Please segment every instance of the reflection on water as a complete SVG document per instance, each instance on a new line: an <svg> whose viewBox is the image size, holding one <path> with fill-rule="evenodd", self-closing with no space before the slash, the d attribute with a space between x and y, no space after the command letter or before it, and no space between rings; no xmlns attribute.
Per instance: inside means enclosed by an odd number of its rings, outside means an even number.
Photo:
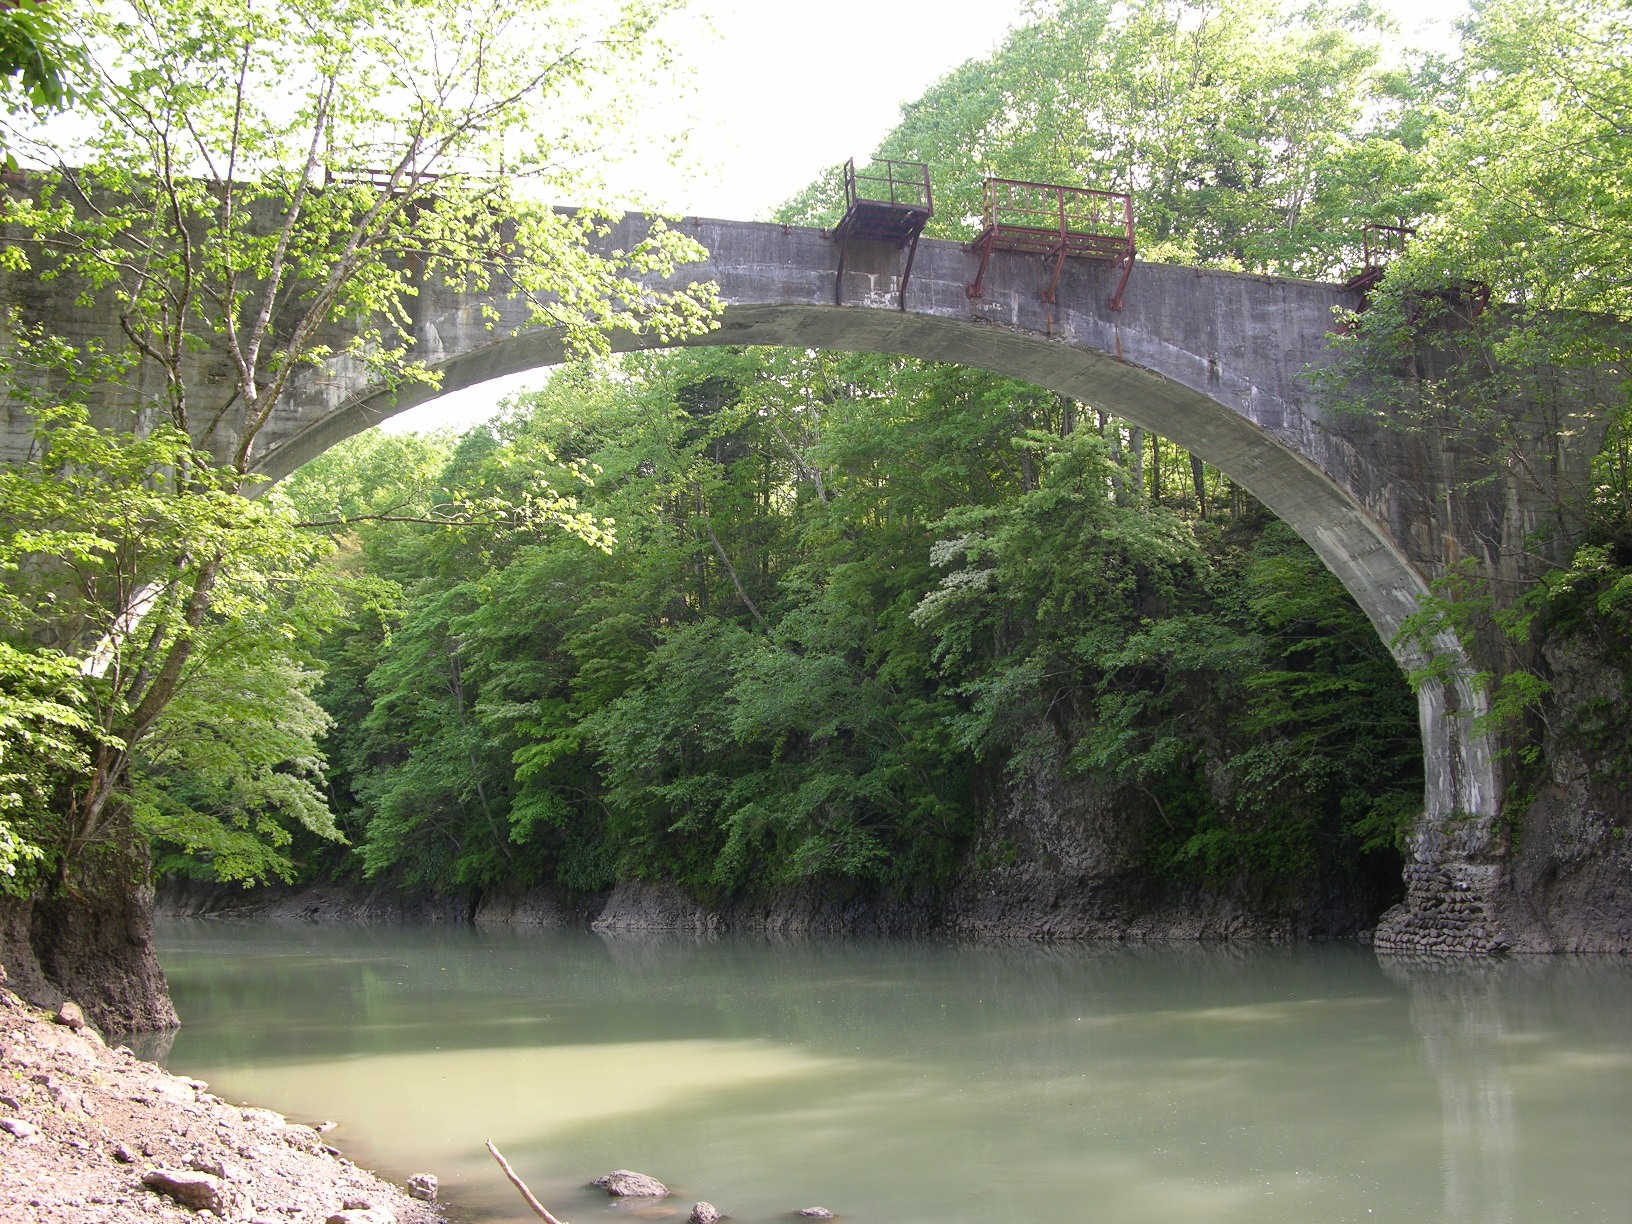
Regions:
<svg viewBox="0 0 1632 1224"><path fill-rule="evenodd" d="M1513 1086L1500 1054L1510 1017L1501 997L1500 984L1514 972L1512 962L1418 961L1403 958L1384 963L1390 977L1409 985L1411 1021L1420 1039L1422 1057L1438 1085L1443 1121L1444 1213L1446 1224L1512 1224L1515 1218L1514 1163L1518 1148Z"/></svg>
<svg viewBox="0 0 1632 1224"><path fill-rule="evenodd" d="M1629 970L1626 964L1589 958L1534 958L1482 961L1392 958L1384 962L1385 974L1409 990L1411 1021L1420 1041L1421 1058L1437 1084L1442 1116L1443 1218L1448 1224L1508 1224L1542 1218L1627 1219L1630 1198L1624 1135L1632 1114L1632 1043L1628 1043Z"/></svg>
<svg viewBox="0 0 1632 1224"><path fill-rule="evenodd" d="M482 1148L492 1138L548 1205L577 1224L628 1216L582 1183L616 1166L660 1176L685 1204L704 1197L747 1222L818 1203L854 1219L906 1224L922 1221L1277 1224L1355 1220L1498 1224L1622 1220L1632 1189L1624 1139L1632 1122L1632 970L1619 963L1568 961L1444 969L1379 960L1363 949L1110 949L1070 946L610 939L573 931L507 936L466 931L290 928L173 923L161 928L161 951L184 1022L169 1061L224 1095L342 1124L331 1137L358 1160L393 1174L434 1171L465 1218L530 1220Z"/></svg>

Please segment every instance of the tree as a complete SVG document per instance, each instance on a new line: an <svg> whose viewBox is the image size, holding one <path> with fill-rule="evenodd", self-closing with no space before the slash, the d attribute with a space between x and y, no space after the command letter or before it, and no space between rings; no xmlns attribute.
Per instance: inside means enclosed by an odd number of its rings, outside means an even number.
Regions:
<svg viewBox="0 0 1632 1224"><path fill-rule="evenodd" d="M28 240L2 252L12 275L54 279L116 313L115 338L14 351L10 388L41 424L36 465L7 479L47 523L65 481L82 500L142 504L116 523L68 521L10 542L23 607L36 619L48 610L61 648L93 676L95 642L113 642L122 664L89 687L104 689L80 768L59 779L51 809L68 826L56 842L54 890L67 897L92 887L74 873L90 846L135 846L133 768L190 681L265 572L246 563L295 564L273 512L242 501L261 434L290 381L323 364L358 363L386 385L435 379L407 329L418 277L479 288L505 287L529 304L533 321L559 327L579 352L605 346L605 329L654 327L674 335L709 325L707 289L652 295L623 279L632 270L668 269L699 251L659 223L638 247L608 258L586 247L602 218L592 207L564 213L537 201L541 191L598 202L590 158L628 112L626 86L668 62L659 25L676 7L665 0L632 0L594 12L536 0L519 3L313 0L170 0L160 5L109 0L65 14L62 25L85 52L67 68L87 123L67 130L20 109L6 116L7 143L31 169L28 189L6 196L4 219ZM289 771L260 774L263 799L315 821L316 809L292 790ZM298 709L306 683L295 665L282 692ZM193 784L218 793L230 780L193 775ZM329 324L358 323L338 350Z"/></svg>
<svg viewBox="0 0 1632 1224"><path fill-rule="evenodd" d="M33 462L0 470L0 568L8 577L3 598L7 627L19 643L54 637L57 645L17 659L20 674L32 675L47 659L75 665L76 674L63 697L91 733L59 777L58 830L37 840L59 882L66 884L77 860L94 847L118 844L127 833L119 811L134 757L162 727L175 728L173 701L192 694L230 655L243 664L241 638L266 639L268 627L251 625L253 619L287 606L280 590L305 570L315 543L272 505L238 497L234 474L218 472L174 427L162 426L145 437L113 435L90 424L82 408L42 411L36 420L45 445ZM205 567L214 571L207 616L199 616L192 605ZM178 638L188 639L186 653L173 648Z"/></svg>
<svg viewBox="0 0 1632 1224"><path fill-rule="evenodd" d="M1625 168L1632 155L1632 63L1626 52L1632 33L1632 10L1625 4L1575 0L1483 0L1464 25L1462 53L1448 84L1448 97L1433 117L1424 158L1429 188L1438 202L1395 274L1421 287L1437 276L1440 285L1466 279L1489 287L1492 301L1519 308L1528 317L1567 310L1632 323L1632 287L1624 271L1632 257L1632 193L1626 189ZM1559 358L1603 358L1601 349L1555 353Z"/></svg>
<svg viewBox="0 0 1632 1224"><path fill-rule="evenodd" d="M1306 276L1340 274L1356 254L1356 239L1364 222L1418 212L1410 117L1417 84L1407 62L1386 52L1390 25L1366 3L1279 3L1274 0L1054 0L1037 6L1035 20L1015 31L989 60L971 60L903 109L901 121L879 145L879 156L927 162L935 175L937 228L944 237L964 237L982 209L981 182L987 176L1084 186L1134 194L1137 241L1144 258ZM834 193L825 183L791 203L787 219L812 217Z"/></svg>
<svg viewBox="0 0 1632 1224"><path fill-rule="evenodd" d="M10 107L26 107L37 112L62 109L72 100L72 92L65 79L66 64L75 58L75 52L64 41L59 8L37 0L17 0L0 8L0 78L5 79L1 88ZM6 168L16 170L17 163L9 151L5 154Z"/></svg>

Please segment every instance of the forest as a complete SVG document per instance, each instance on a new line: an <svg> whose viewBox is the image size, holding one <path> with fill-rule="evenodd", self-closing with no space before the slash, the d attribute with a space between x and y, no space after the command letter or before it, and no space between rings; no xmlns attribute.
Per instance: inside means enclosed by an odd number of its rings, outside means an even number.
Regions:
<svg viewBox="0 0 1632 1224"><path fill-rule="evenodd" d="M946 882L958 869L1005 770L1090 772L1126 792L1129 818L1147 826L1152 870L1218 876L1315 874L1392 847L1397 826L1421 799L1421 767L1411 692L1368 622L1304 545L1238 491L1161 441L1030 387L972 371L877 357L726 350L635 359L563 373L514 407L499 427L455 439L366 437L301 470L286 492L300 514L348 520L328 564L389 584L391 606L319 642L324 680L313 696L335 724L325 739L334 807L361 872L439 889L553 880L586 891L644 877L726 892L817 877L894 886ZM608 538L370 521L368 515L429 518L447 489L479 487L513 500L540 469ZM416 486L379 477L414 471Z"/></svg>
<svg viewBox="0 0 1632 1224"><path fill-rule="evenodd" d="M539 258L539 276L559 275L583 355L469 433L356 436L249 500L246 455L200 449L185 412L189 335L228 336L245 396L273 395L287 368L243 348L233 319L252 316L248 276L212 303L171 312L150 294L179 263L126 288L136 346L161 371L168 416L131 433L92 424L92 387L134 367L12 322L5 356L12 404L37 420L35 457L0 473L0 884L17 897L45 897L103 861L227 883L336 879L446 894L537 884L584 896L626 880L670 881L707 900L810 884L880 898L942 888L1006 853L986 832L1016 778L1082 778L1119 812L1141 871L1179 886L1289 897L1355 892L1374 916L1402 896L1401 854L1424 789L1413 682L1316 554L1237 485L1169 441L1082 403L981 371L864 354L723 348L608 357L584 284L616 274ZM966 240L988 175L1131 192L1140 260L1333 281L1353 273L1367 223L1414 229L1364 313L1342 324L1343 369L1374 391L1331 404L1405 429L1477 431L1493 471L1515 461L1492 407L1538 369L1621 363L1632 309L1632 63L1628 9L1591 0L1484 0L1443 55L1404 48L1378 9L1336 0L1052 0L988 57L968 61L907 107L874 156L927 163L937 190L931 235ZM1587 639L1612 671L1632 664L1632 417L1624 387L1594 408L1607 438L1588 489L1555 490L1567 538L1523 591L1489 589L1467 571L1446 573L1422 625L1506 642L1509 664L1480 677L1522 798L1559 723L1547 643ZM419 241L454 250L486 201L422 234L361 183L348 206L368 222L366 274L306 267L313 319L400 302L393 252ZM1466 327L1456 376L1397 375L1447 285L1476 285L1498 306ZM133 232L13 198L7 215L75 269ZM139 185L149 136L135 124L95 149L105 181ZM831 226L843 196L836 167L783 206L777 221ZM389 328L369 338L385 377L424 379ZM194 87L230 122L233 74L213 72ZM81 91L86 107L130 105L129 83ZM409 158L405 190L455 190ZM250 268L263 284L287 249L262 243ZM687 326L706 327L707 301L665 304ZM632 3L616 57L649 37ZM437 129L487 140L474 108ZM51 98L12 97L13 134ZM539 237L564 249L574 236L541 219ZM197 6L176 1L166 21L198 21Z"/></svg>

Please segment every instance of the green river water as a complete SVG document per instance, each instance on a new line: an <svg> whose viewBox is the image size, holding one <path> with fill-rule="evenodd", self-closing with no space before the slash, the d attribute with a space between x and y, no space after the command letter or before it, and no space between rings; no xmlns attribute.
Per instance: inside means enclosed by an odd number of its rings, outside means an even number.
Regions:
<svg viewBox="0 0 1632 1224"><path fill-rule="evenodd" d="M393 1177L435 1172L457 1220L532 1221L482 1147L491 1138L551 1210L575 1224L685 1217L692 1201L706 1199L745 1224L817 1204L864 1224L1396 1224L1545 1224L1632 1220L1632 965L1620 960L1555 959L1434 967L1384 961L1359 947L1129 949L1067 945L610 938L579 931L499 934L460 930L163 922L158 946L183 1023L166 1061L227 1099L268 1106L303 1121L338 1120L328 1139L358 1162ZM634 1168L668 1182L675 1198L619 1209L583 1183L613 1168Z"/></svg>

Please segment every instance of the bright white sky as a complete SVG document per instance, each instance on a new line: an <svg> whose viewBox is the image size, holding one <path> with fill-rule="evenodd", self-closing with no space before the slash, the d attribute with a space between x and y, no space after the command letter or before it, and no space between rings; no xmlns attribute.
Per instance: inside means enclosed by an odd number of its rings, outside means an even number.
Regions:
<svg viewBox="0 0 1632 1224"><path fill-rule="evenodd" d="M677 106L673 99L653 99L653 110L692 128L687 174L672 169L658 156L632 163L629 180L612 184L676 214L752 220L763 218L827 167L869 153L896 124L900 108L960 63L993 51L1028 8L1028 0L825 0L812 7L780 0L693 0L692 37L684 49L695 70L692 96ZM543 381L542 370L454 393L392 419L383 427L392 432L469 426L493 413L502 397ZM1463 0L1380 0L1380 6L1393 13L1408 43L1428 46L1449 45L1449 25L1467 8Z"/></svg>
<svg viewBox="0 0 1632 1224"><path fill-rule="evenodd" d="M1021 16L1028 0L826 0L811 6L775 0L692 0L697 36L688 55L694 67L693 181L649 181L642 186L680 214L761 220L828 166L869 153L896 122L901 107L963 61L992 52Z"/></svg>

